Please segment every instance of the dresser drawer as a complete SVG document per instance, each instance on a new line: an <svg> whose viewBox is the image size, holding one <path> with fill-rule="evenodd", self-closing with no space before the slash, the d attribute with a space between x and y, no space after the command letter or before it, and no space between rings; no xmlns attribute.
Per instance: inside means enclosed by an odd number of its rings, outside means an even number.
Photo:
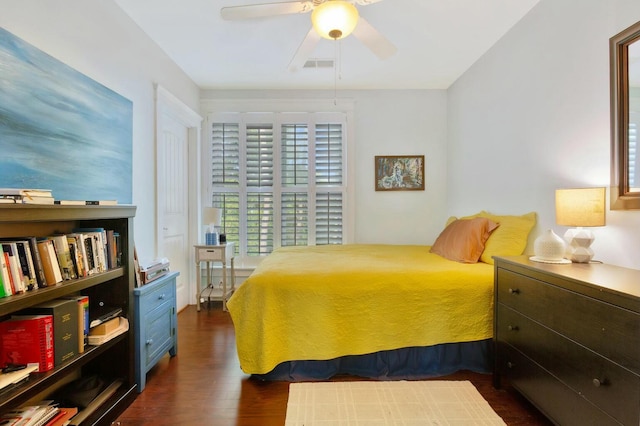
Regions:
<svg viewBox="0 0 640 426"><path fill-rule="evenodd" d="M198 261L225 261L225 250L221 248L198 248L197 255Z"/></svg>
<svg viewBox="0 0 640 426"><path fill-rule="evenodd" d="M556 331L595 351L640 375L640 315L622 308L510 271L497 268L497 298L498 302L511 307L515 310Z"/></svg>
<svg viewBox="0 0 640 426"><path fill-rule="evenodd" d="M640 377L592 351L522 315L502 304L497 305L497 341L505 342L519 350L578 393L624 424L638 424L639 420L638 402L640 401Z"/></svg>
<svg viewBox="0 0 640 426"><path fill-rule="evenodd" d="M173 281L167 281L162 283L158 283L159 285L155 287L141 298L140 303L140 311L143 316L154 310L159 306L164 303L170 302L171 304L175 297L174 291L175 292Z"/></svg>
<svg viewBox="0 0 640 426"><path fill-rule="evenodd" d="M619 422L573 391L547 371L539 365L506 343L498 342L497 367L502 375L507 378L510 384L533 402L543 413L557 424L565 426L604 426L613 425L620 426Z"/></svg>

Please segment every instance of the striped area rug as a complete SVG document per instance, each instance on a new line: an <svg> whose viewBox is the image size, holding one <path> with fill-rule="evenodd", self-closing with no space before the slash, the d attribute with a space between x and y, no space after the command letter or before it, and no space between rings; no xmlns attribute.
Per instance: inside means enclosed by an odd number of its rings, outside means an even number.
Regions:
<svg viewBox="0 0 640 426"><path fill-rule="evenodd" d="M285 426L342 425L346 426L415 425L505 425L502 419L497 415L472 384L467 381L353 381L345 382L292 383L290 387Z"/></svg>

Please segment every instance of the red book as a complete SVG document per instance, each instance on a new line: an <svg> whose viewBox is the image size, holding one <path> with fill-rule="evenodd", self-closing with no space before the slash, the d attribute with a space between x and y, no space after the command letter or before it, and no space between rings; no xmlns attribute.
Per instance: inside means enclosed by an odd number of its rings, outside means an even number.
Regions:
<svg viewBox="0 0 640 426"><path fill-rule="evenodd" d="M40 372L51 370L54 366L54 348L53 317L49 315L23 315L15 316L8 320L0 322L0 363L3 367L10 363L17 364L37 364Z"/></svg>

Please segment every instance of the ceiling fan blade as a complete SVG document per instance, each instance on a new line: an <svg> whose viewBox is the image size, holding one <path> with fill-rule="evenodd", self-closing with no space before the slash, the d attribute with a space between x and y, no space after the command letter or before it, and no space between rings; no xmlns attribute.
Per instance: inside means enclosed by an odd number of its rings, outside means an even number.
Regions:
<svg viewBox="0 0 640 426"><path fill-rule="evenodd" d="M295 1L275 3L269 3L249 5L225 7L221 8L221 17L226 20L240 20L267 17L278 15L305 13L310 12L313 8L313 1L299 0L301 1Z"/></svg>
<svg viewBox="0 0 640 426"><path fill-rule="evenodd" d="M298 48L288 67L288 71L294 72L301 68L309 57L315 48L317 44L321 38L319 34L318 34L312 27Z"/></svg>
<svg viewBox="0 0 640 426"><path fill-rule="evenodd" d="M360 17L357 24L352 34L372 51L379 58L383 60L393 55L398 49L367 21L361 16Z"/></svg>

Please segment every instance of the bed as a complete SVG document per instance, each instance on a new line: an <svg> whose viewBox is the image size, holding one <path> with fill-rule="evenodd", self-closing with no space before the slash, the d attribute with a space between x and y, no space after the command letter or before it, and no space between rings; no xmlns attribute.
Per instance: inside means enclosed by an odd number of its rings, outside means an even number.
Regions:
<svg viewBox="0 0 640 426"><path fill-rule="evenodd" d="M356 244L280 248L271 253L237 289L227 304L235 329L238 354L242 371L260 379L297 381L327 379L340 373L382 379L407 379L440 376L464 369L480 372L491 372L491 340L493 333L493 273L491 239L496 243L510 228L505 219L482 221L486 225L479 232L485 236L471 235L477 256L476 261L450 260L451 253L437 250L455 224L468 226L475 217L453 218L433 245L402 245ZM526 246L528 234L534 224L528 224L524 239L516 246L507 238L517 253L508 253L500 241L498 254L521 254ZM448 236L469 246L468 235L453 232ZM519 220L524 216L508 216ZM489 230L492 222L497 228Z"/></svg>

